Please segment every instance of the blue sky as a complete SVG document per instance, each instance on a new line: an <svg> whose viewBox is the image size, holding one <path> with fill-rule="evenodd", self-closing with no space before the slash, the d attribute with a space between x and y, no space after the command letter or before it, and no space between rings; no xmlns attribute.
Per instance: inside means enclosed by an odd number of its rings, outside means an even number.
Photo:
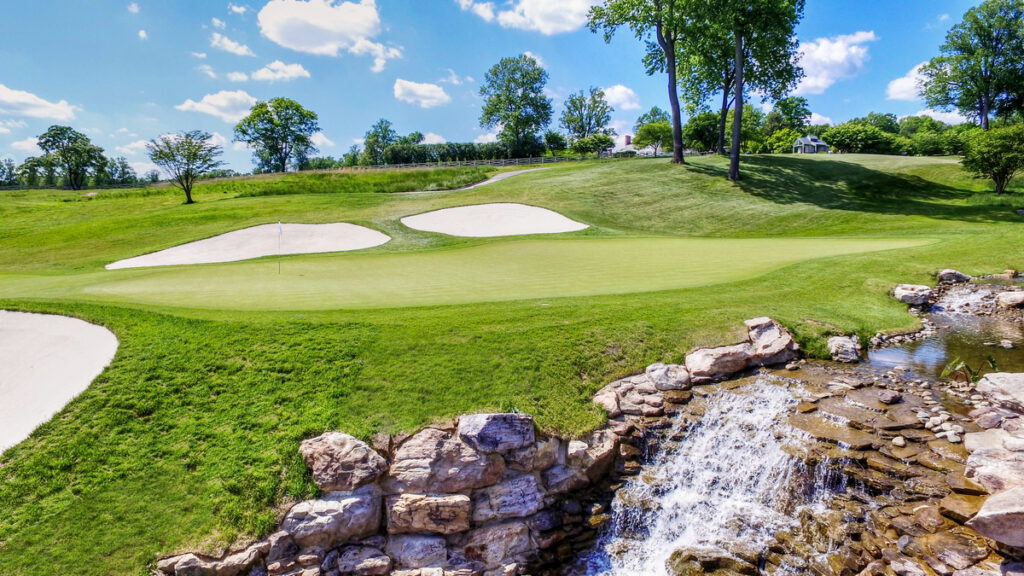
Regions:
<svg viewBox="0 0 1024 576"><path fill-rule="evenodd" d="M498 59L527 52L538 57L550 75L548 87L558 115L567 94L591 86L605 87L616 110L612 118L621 135L629 131L637 115L655 105L668 109L664 76L646 77L641 67L642 45L624 30L609 45L584 27L586 10L598 0L275 0L223 2L217 0L55 1L40 0L6 5L0 48L0 158L22 159L37 152L32 141L51 124L68 124L84 132L110 156L125 155L140 171L148 168L142 143L163 133L200 128L224 138L226 162L239 171L251 170L250 153L231 144L232 126L254 100L290 96L320 115L320 153L340 157L378 117L389 118L401 133L420 131L437 141L484 141L494 136L479 128L479 81ZM809 100L817 121L839 122L874 111L913 115L926 109L913 92L913 69L936 54L946 32L976 1L958 0L809 0L798 31L807 77L796 92Z"/></svg>

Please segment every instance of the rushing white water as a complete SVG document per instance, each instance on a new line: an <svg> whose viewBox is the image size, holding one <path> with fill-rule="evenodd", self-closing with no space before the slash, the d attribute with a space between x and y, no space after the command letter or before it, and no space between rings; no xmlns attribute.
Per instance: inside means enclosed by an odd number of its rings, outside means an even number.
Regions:
<svg viewBox="0 0 1024 576"><path fill-rule="evenodd" d="M709 547L727 550L738 544L753 550L764 548L776 531L796 525L799 508L824 506L821 500L824 490L815 490L815 471L805 471L800 460L787 453L785 446L803 440L803 433L790 428L786 421L797 401L788 387L761 379L754 384L730 391L720 390L707 398L707 411L698 425L678 431L683 437L676 448L664 450L645 470L622 487L613 502L611 526L577 572L590 575L639 576L667 574L666 561L679 548Z"/></svg>

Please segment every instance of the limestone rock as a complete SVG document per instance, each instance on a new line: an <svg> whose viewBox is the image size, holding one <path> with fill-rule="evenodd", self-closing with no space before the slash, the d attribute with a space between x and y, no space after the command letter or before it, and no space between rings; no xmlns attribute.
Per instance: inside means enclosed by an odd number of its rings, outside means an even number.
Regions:
<svg viewBox="0 0 1024 576"><path fill-rule="evenodd" d="M944 269L937 274L936 278L938 283L943 284L965 283L970 281L972 277L953 269Z"/></svg>
<svg viewBox="0 0 1024 576"><path fill-rule="evenodd" d="M929 286L901 284L896 287L893 292L893 296L898 300L912 306L920 306L928 304L933 294L932 290Z"/></svg>
<svg viewBox="0 0 1024 576"><path fill-rule="evenodd" d="M399 496L389 497L387 501L387 531L393 534L428 532L443 534L452 534L468 530L470 526L470 516L472 509L472 502L468 496L459 494L455 495L433 496L406 493Z"/></svg>
<svg viewBox="0 0 1024 576"><path fill-rule="evenodd" d="M445 565L448 558L446 542L444 538L440 536L408 535L396 535L388 538L385 550L398 568L412 568L439 567Z"/></svg>
<svg viewBox="0 0 1024 576"><path fill-rule="evenodd" d="M593 402L605 410L609 418L613 418L619 416L622 412L619 406L619 397L617 392L613 383L601 389L593 398Z"/></svg>
<svg viewBox="0 0 1024 576"><path fill-rule="evenodd" d="M474 493L475 504L472 518L475 523L482 523L501 519L520 518L529 516L542 509L544 502L544 496L538 485L536 478L531 474L523 474L504 479L501 483L478 491Z"/></svg>
<svg viewBox="0 0 1024 576"><path fill-rule="evenodd" d="M687 390L690 386L690 375L685 366L659 363L655 363L647 367L645 372L648 378L654 385L656 389L660 391L675 390Z"/></svg>
<svg viewBox="0 0 1024 576"><path fill-rule="evenodd" d="M367 546L345 546L339 550L337 559L333 566L327 566L328 570L335 568L342 574L356 576L380 576L388 573L391 568L391 558L379 549Z"/></svg>
<svg viewBox="0 0 1024 576"><path fill-rule="evenodd" d="M1024 486L1018 486L993 495L987 499L979 512L972 519L968 521L967 525L983 535L1003 544L1016 547L1024 547Z"/></svg>
<svg viewBox="0 0 1024 576"><path fill-rule="evenodd" d="M725 378L745 369L751 357L751 346L747 343L735 344L737 345L699 349L687 355L685 363L691 377L691 381L695 383L705 383L717 379Z"/></svg>
<svg viewBox="0 0 1024 576"><path fill-rule="evenodd" d="M350 491L374 481L387 470L387 462L367 444L347 434L339 432L328 432L314 438L305 440L300 444L300 451L313 476L318 488L323 492Z"/></svg>
<svg viewBox="0 0 1024 576"><path fill-rule="evenodd" d="M745 321L748 331L748 338L750 345L748 366L768 366L786 363L797 358L799 347L787 329L780 324L768 317L762 317Z"/></svg>
<svg viewBox="0 0 1024 576"><path fill-rule="evenodd" d="M554 437L541 441L537 441L534 459L534 470L544 470L556 464L559 454L561 443L559 439Z"/></svg>
<svg viewBox="0 0 1024 576"><path fill-rule="evenodd" d="M828 339L827 344L833 361L847 363L857 363L860 359L858 342L851 337L843 336L833 336Z"/></svg>
<svg viewBox="0 0 1024 576"><path fill-rule="evenodd" d="M572 466L580 469L591 481L595 481L606 472L614 461L616 450L618 446L618 437L612 432L608 430L599 430L594 432L587 438L587 442L571 441L566 461Z"/></svg>
<svg viewBox="0 0 1024 576"><path fill-rule="evenodd" d="M582 487L588 485L588 478L584 473L577 469L570 466L562 465L555 465L543 472L542 475L544 484L549 494L563 494Z"/></svg>
<svg viewBox="0 0 1024 576"><path fill-rule="evenodd" d="M757 567L738 557L725 551L716 548L697 546L688 546L674 551L666 563L669 573L679 576L694 576L706 574L719 574L753 576L759 574Z"/></svg>
<svg viewBox="0 0 1024 576"><path fill-rule="evenodd" d="M302 502L296 505L289 511L282 524L282 529L292 536L296 544L302 547L311 547L316 546L328 548L354 538L368 536L378 532L381 516L381 499L379 491L373 484L348 492L330 492L319 499Z"/></svg>
<svg viewBox="0 0 1024 576"><path fill-rule="evenodd" d="M1024 373L990 373L982 378L978 383L976 388L979 393L992 403L1019 413L1024 413Z"/></svg>
<svg viewBox="0 0 1024 576"><path fill-rule="evenodd" d="M528 415L507 413L509 414L474 414L462 416L459 420L458 434L462 441L479 451L485 453L505 453L532 446L535 441L533 418Z"/></svg>
<svg viewBox="0 0 1024 576"><path fill-rule="evenodd" d="M409 438L396 450L386 484L389 492L427 492L440 493L457 492L489 486L497 482L505 471L504 460L498 455L481 453L448 432L431 428L423 430Z"/></svg>
<svg viewBox="0 0 1024 576"><path fill-rule="evenodd" d="M532 548L527 523L517 520L485 526L474 530L467 534L458 552L462 559L468 562L478 562L484 565L486 570L491 570L510 563L525 563L525 557Z"/></svg>
<svg viewBox="0 0 1024 576"><path fill-rule="evenodd" d="M996 296L996 304L1001 307L1008 308L1020 308L1024 307L1024 291L1012 291L1010 292L1004 292Z"/></svg>
<svg viewBox="0 0 1024 576"><path fill-rule="evenodd" d="M252 545L241 551L227 556L216 563L214 570L217 576L237 576L248 573L265 555L269 549L269 545L265 542Z"/></svg>
<svg viewBox="0 0 1024 576"><path fill-rule="evenodd" d="M1024 453L1014 452L1000 448L993 448L975 449L967 460L967 465L965 476L979 484L990 493L994 493L1007 489L1019 486L1024 486ZM980 434L967 434L968 438L975 437Z"/></svg>
<svg viewBox="0 0 1024 576"><path fill-rule="evenodd" d="M175 576L209 576L213 574L213 567L211 563L198 557L194 554L185 554L179 558L174 567L174 572Z"/></svg>

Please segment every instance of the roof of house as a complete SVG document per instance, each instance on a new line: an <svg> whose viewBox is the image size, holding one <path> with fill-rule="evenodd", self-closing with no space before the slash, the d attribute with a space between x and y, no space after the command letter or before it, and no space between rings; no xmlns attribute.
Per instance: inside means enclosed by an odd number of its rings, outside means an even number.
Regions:
<svg viewBox="0 0 1024 576"><path fill-rule="evenodd" d="M812 135L801 137L794 142L794 146L799 145L814 145L816 146L821 145L828 146L828 144L821 140L818 136Z"/></svg>

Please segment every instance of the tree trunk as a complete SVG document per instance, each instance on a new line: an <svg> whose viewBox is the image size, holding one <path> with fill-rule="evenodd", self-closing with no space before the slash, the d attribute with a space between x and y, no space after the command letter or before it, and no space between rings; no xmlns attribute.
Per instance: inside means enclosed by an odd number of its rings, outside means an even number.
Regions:
<svg viewBox="0 0 1024 576"><path fill-rule="evenodd" d="M987 97L983 96L981 100L980 113L980 122L982 130L989 130L989 116L990 108L989 101Z"/></svg>
<svg viewBox="0 0 1024 576"><path fill-rule="evenodd" d="M733 125L732 146L730 157L730 167L728 175L729 180L736 181L740 179L740 152L743 106L743 91L744 81L743 77L744 63L743 38L739 31L735 31L735 81L734 85L735 93L735 108Z"/></svg>
<svg viewBox="0 0 1024 576"><path fill-rule="evenodd" d="M995 185L995 192L998 196L1005 192L1006 184L1009 179L1000 176L996 176L993 178Z"/></svg>
<svg viewBox="0 0 1024 576"><path fill-rule="evenodd" d="M717 147L716 150L718 154L725 154L724 142L727 119L727 115L729 104L729 87L732 82L726 82L723 86L722 106L721 106L719 122Z"/></svg>
<svg viewBox="0 0 1024 576"><path fill-rule="evenodd" d="M187 188L183 191L185 191L186 197L186 203L184 204L190 204L194 203L193 198L192 200L191 192L190 188Z"/></svg>
<svg viewBox="0 0 1024 576"><path fill-rule="evenodd" d="M672 162L678 164L685 164L682 136L681 114L677 89L676 50L674 37L666 38L660 20L656 26L658 42L666 57L668 77L668 88L672 117L673 139L674 148Z"/></svg>

